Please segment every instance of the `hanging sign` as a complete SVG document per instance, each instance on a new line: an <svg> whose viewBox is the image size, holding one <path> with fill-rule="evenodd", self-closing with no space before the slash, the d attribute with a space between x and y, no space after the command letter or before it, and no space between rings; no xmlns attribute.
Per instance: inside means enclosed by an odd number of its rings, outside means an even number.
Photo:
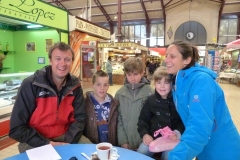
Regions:
<svg viewBox="0 0 240 160"><path fill-rule="evenodd" d="M118 47L125 48L130 48L132 47L137 49L140 50L148 51L148 47L143 46L132 42L125 42L119 43L121 42L115 42L115 44L111 43L98 43L98 48L120 48Z"/></svg>
<svg viewBox="0 0 240 160"><path fill-rule="evenodd" d="M68 13L62 9L56 7L48 4L44 2L37 0L0 0L0 16L4 16L23 21L27 22L40 24L43 25L68 31Z"/></svg>
<svg viewBox="0 0 240 160"><path fill-rule="evenodd" d="M109 30L96 25L90 22L80 18L78 18L74 16L69 15L69 31L76 30L83 31L81 32L87 33L91 35L105 39L110 39L110 32Z"/></svg>

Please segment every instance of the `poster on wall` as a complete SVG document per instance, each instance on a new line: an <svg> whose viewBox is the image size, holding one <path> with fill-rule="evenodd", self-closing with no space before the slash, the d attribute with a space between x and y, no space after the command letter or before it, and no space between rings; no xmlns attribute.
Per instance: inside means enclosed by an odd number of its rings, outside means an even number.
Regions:
<svg viewBox="0 0 240 160"><path fill-rule="evenodd" d="M46 52L49 52L50 49L53 45L53 40L51 39L47 39L45 40L46 46Z"/></svg>
<svg viewBox="0 0 240 160"><path fill-rule="evenodd" d="M27 49L25 50L31 52L32 51L36 51L35 42L27 42L25 48Z"/></svg>
<svg viewBox="0 0 240 160"><path fill-rule="evenodd" d="M45 64L45 57L38 57L38 64Z"/></svg>

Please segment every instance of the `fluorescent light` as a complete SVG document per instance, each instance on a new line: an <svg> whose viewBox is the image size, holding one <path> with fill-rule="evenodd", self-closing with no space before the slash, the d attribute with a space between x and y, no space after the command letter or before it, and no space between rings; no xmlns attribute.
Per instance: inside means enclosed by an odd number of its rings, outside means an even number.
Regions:
<svg viewBox="0 0 240 160"><path fill-rule="evenodd" d="M31 25L27 26L27 28L35 28L44 27L41 25Z"/></svg>

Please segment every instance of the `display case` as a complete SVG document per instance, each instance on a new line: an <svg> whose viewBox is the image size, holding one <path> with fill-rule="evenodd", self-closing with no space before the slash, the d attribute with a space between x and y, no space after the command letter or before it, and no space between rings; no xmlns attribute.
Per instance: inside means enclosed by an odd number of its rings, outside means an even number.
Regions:
<svg viewBox="0 0 240 160"><path fill-rule="evenodd" d="M33 72L26 72L22 73L18 73L4 74L0 74L0 115L2 115L1 109L7 110L4 108L8 106L14 104L18 89L20 86L23 80L24 79L29 76L33 74Z"/></svg>

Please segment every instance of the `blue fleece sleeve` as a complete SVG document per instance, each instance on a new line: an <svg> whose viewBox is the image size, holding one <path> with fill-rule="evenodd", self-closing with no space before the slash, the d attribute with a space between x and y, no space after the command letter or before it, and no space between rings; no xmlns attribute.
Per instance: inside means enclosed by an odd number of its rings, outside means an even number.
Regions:
<svg viewBox="0 0 240 160"><path fill-rule="evenodd" d="M212 131L214 120L214 108L216 101L216 91L214 81L211 77L205 76L199 76L190 83L186 85L188 89L184 94L186 95L180 97L177 93L177 105L178 111L185 125L185 130L181 138L180 142L169 154L169 160L191 160L195 157L200 153L201 153L204 147L208 142Z"/></svg>

